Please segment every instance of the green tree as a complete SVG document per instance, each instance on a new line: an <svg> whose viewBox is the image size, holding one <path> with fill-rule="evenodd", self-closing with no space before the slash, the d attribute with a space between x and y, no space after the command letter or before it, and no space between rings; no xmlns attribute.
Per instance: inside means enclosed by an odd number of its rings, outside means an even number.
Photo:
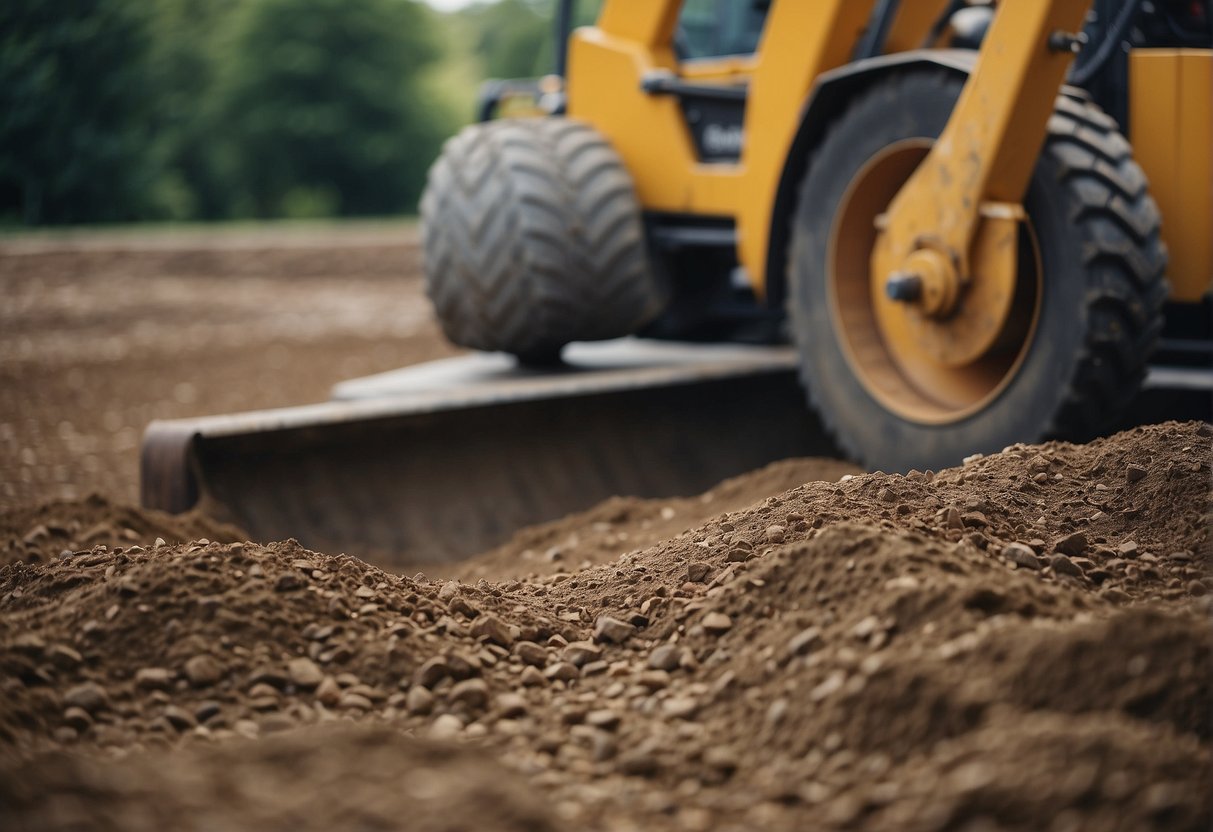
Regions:
<svg viewBox="0 0 1213 832"><path fill-rule="evenodd" d="M447 110L429 94L418 78L440 56L428 9L408 0L258 0L244 4L227 59L215 126L233 150L244 205L237 209L260 217L299 213L379 214L414 209L429 165L452 126L444 123Z"/></svg>
<svg viewBox="0 0 1213 832"><path fill-rule="evenodd" d="M153 39L151 62L157 86L154 115L157 142L164 168L159 186L161 196L175 218L212 219L228 216L232 209L232 149L218 126L220 119L216 89L241 0L156 0L150 4Z"/></svg>
<svg viewBox="0 0 1213 832"><path fill-rule="evenodd" d="M155 194L158 162L146 152L151 143L150 103L154 88L148 61L149 36L143 0L4 0L0 5L0 214L32 224L135 219L160 213Z"/></svg>

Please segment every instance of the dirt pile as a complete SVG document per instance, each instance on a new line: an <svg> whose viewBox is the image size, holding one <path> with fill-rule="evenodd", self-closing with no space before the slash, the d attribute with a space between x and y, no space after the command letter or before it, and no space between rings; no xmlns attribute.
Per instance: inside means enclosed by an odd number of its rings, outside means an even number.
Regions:
<svg viewBox="0 0 1213 832"><path fill-rule="evenodd" d="M141 541L176 543L201 539L229 542L243 539L245 535L237 528L214 519L199 511L177 515L116 504L94 493L83 500L52 501L35 507L0 512L0 565L15 562L44 563L65 553L101 545L110 548L128 546Z"/></svg>
<svg viewBox="0 0 1213 832"><path fill-rule="evenodd" d="M349 721L477 747L490 780L499 764L515 771L560 828L1205 829L1210 819L1210 599L1207 593L1210 432L1206 426L1169 424L1139 429L1085 446L1020 446L937 474L869 475L803 485L707 520L676 538L581 570L471 584L392 575L350 558L309 552L293 544L187 544L90 550L42 564L14 563L0 571L0 739L24 761L9 790L76 795L68 804L132 812L141 800L161 811L228 788L214 777L257 779L268 762L328 741L324 723ZM35 801L22 799L9 826L70 827ZM243 829L283 809L248 792L246 810L222 818ZM369 752L364 762L338 742L334 754L371 783L384 783ZM156 797L128 785L159 769ZM430 752L405 749L396 780ZM299 783L307 784L325 758L307 756ZM231 743L271 734L256 753ZM97 754L127 758L98 774ZM181 757L146 748L187 746ZM86 758L64 763L64 747ZM537 571L519 557L518 574Z"/></svg>
<svg viewBox="0 0 1213 832"><path fill-rule="evenodd" d="M63 753L48 754L27 768L0 767L0 826L14 832L37 829L85 829L100 832L159 832L170 829L184 832L249 829L277 832L346 829L373 831L406 828L420 832L448 832L482 828L488 817L494 829L522 832L542 832L556 828L548 811L518 776L471 750L414 741L386 728L328 726L307 732L288 732L254 742L243 741L131 758L120 764Z"/></svg>
<svg viewBox="0 0 1213 832"><path fill-rule="evenodd" d="M587 510L555 521L520 530L505 544L451 568L451 576L464 580L536 577L613 561L622 554L637 551L686 533L703 521L721 513L742 509L767 497L813 481L835 482L844 476L862 473L860 468L837 459L801 458L779 461L752 472L724 481L705 493L688 498L650 499L617 496Z"/></svg>

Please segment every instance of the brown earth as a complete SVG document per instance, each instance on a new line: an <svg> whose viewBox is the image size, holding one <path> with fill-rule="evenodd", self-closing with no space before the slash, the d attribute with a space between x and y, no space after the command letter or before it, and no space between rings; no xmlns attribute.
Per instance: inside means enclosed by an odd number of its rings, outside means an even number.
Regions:
<svg viewBox="0 0 1213 832"><path fill-rule="evenodd" d="M1213 429L1196 423L1147 426L1086 445L1017 446L939 473L855 475L845 463L794 459L727 482L698 498L613 501L532 530L462 566L456 581L394 575L347 556L308 552L293 542L255 543L201 515L176 518L129 508L136 466L117 436L160 406L176 415L319 398L355 362L360 373L448 352L420 310L400 311L398 332L383 309L402 287L392 270L402 253L387 245L347 284L306 270L330 271L317 248L261 240L273 253L225 241L192 262L230 262L169 280L209 324L214 340L177 341L190 316L165 297L155 315L142 301L184 242L101 261L81 242L79 281L45 263L46 292L0 252L0 284L21 288L1 309L26 335L0 328L0 369L18 384L0 386L0 506L0 642L0 829L855 829L928 830L1208 829L1211 806L1210 464ZM322 321L344 286L375 299L340 325ZM156 397L187 369L201 397L167 406ZM93 398L76 399L59 379L80 364ZM259 288L225 311L228 272ZM21 319L21 307L64 318L45 332ZM264 353L278 345L305 363L266 367ZM177 322L130 342L145 314ZM98 405L118 411L116 433L93 412ZM130 349L90 350L111 335ZM416 277L402 280L418 306Z"/></svg>
<svg viewBox="0 0 1213 832"><path fill-rule="evenodd" d="M209 233L69 235L0 238L0 510L56 499L75 500L95 492L122 503L138 502L138 440L148 421L323 401L336 381L455 353L439 336L423 298L418 235L412 225L379 225Z"/></svg>

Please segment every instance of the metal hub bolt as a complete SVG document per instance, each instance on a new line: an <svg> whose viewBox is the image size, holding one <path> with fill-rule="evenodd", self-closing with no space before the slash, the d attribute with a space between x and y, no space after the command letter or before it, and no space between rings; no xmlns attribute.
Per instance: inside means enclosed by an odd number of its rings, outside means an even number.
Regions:
<svg viewBox="0 0 1213 832"><path fill-rule="evenodd" d="M885 290L888 297L892 300L899 302L912 303L921 297L923 286L922 278L917 274L910 272L894 272L885 283Z"/></svg>

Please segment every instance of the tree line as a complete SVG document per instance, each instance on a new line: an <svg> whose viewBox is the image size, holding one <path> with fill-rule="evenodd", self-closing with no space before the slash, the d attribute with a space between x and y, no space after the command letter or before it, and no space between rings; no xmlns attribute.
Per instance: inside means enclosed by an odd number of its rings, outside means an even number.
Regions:
<svg viewBox="0 0 1213 832"><path fill-rule="evenodd" d="M485 77L529 77L551 71L551 0L505 0L473 6L455 14L441 14L415 0L5 0L0 5L0 223L30 225L76 223L384 215L414 212L428 167L446 138L470 118L476 84Z"/></svg>

